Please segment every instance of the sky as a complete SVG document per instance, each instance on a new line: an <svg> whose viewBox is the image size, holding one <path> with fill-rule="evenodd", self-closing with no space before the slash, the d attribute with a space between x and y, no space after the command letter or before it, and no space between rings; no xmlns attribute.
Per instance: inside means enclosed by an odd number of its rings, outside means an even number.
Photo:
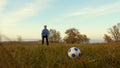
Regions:
<svg viewBox="0 0 120 68"><path fill-rule="evenodd" d="M91 39L102 39L104 34L107 33L108 29L109 28L116 24L120 22L120 0L0 0L0 33L5 35L9 37L10 38L17 38L17 36L20 36L25 39L41 39L41 32L43 28L44 25L48 25L48 29L55 29L61 33L61 37L64 38L65 34L65 31L70 28L74 28L78 29L81 34L85 34Z"/></svg>

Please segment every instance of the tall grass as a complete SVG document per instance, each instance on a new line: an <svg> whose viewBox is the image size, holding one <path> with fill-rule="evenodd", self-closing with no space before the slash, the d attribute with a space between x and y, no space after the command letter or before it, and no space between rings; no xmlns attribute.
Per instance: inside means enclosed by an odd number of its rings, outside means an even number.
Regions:
<svg viewBox="0 0 120 68"><path fill-rule="evenodd" d="M15 43L7 44L9 43L5 44L4 43L4 47L9 51L9 53L14 57L12 58L3 50L1 46L0 47L0 68L16 68L16 64L18 64L20 68L120 68L120 44L87 44L83 45L73 44L50 44L50 46L44 46L36 44L32 44L22 43L21 44ZM67 51L70 47L74 47L72 46L78 47L81 51L82 52L81 57L73 59L70 59L67 55ZM18 63L11 63L12 61L16 61L16 59Z"/></svg>

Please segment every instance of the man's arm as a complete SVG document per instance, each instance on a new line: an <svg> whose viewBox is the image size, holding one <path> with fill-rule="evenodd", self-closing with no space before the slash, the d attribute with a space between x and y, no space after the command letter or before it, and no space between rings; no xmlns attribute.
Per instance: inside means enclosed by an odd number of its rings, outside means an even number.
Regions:
<svg viewBox="0 0 120 68"><path fill-rule="evenodd" d="M41 36L42 38L43 35L43 31L42 29Z"/></svg>
<svg viewBox="0 0 120 68"><path fill-rule="evenodd" d="M48 36L49 38L50 34L49 30L47 30L48 32Z"/></svg>

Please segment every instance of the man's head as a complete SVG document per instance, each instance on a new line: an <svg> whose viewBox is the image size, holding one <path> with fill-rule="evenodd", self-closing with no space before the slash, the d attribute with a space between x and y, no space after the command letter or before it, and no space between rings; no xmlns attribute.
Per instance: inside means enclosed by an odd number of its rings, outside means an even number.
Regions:
<svg viewBox="0 0 120 68"><path fill-rule="evenodd" d="M44 29L48 28L47 27L47 25L44 25Z"/></svg>

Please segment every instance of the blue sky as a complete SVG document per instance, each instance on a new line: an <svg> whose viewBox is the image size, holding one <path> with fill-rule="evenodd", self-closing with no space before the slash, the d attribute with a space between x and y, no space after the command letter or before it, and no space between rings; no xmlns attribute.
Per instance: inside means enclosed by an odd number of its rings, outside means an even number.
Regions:
<svg viewBox="0 0 120 68"><path fill-rule="evenodd" d="M48 29L56 29L56 30L61 32L62 39L65 35L65 30L73 27L79 30L81 34L86 34L89 38L94 39L101 39L106 32L107 34L107 30L110 26L111 27L119 22L120 22L120 0L0 0L0 33L5 35L11 38L17 38L18 35L20 35L24 38L29 39L37 39L41 38L41 35L40 35L43 28L44 24L48 25Z"/></svg>

